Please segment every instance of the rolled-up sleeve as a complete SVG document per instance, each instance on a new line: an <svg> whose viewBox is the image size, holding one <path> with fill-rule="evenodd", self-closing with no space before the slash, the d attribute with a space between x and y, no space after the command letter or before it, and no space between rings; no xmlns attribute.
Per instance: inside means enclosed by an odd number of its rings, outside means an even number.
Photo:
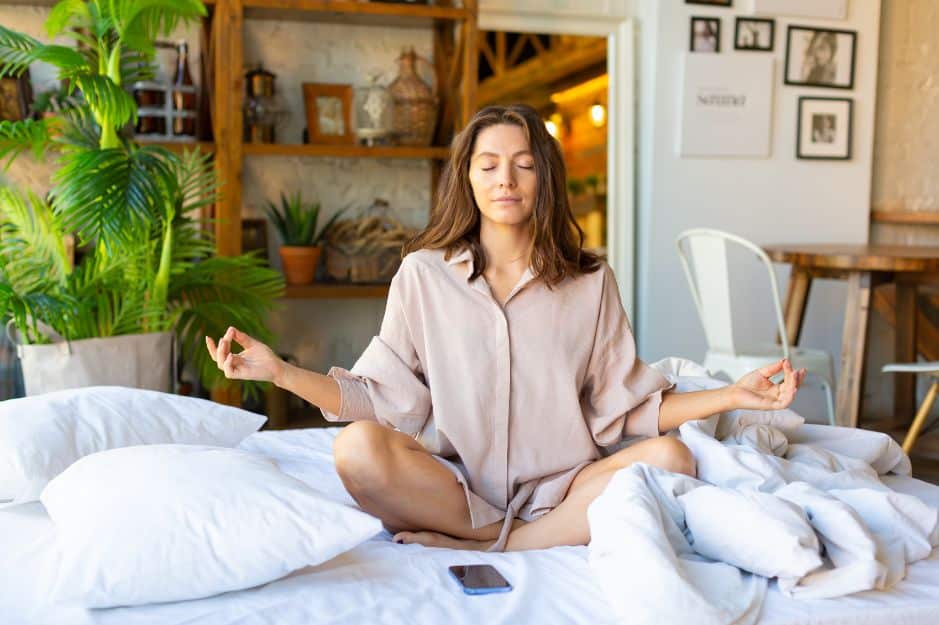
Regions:
<svg viewBox="0 0 939 625"><path fill-rule="evenodd" d="M404 262L390 285L386 308L379 335L374 337L350 371L340 367L332 367L327 374L338 382L341 394L340 413L336 415L321 408L324 418L330 421L374 420L413 436L420 432L431 413L431 396L424 379L423 370L412 340L405 303L406 299L404 291L408 288L407 268Z"/></svg>
<svg viewBox="0 0 939 625"><path fill-rule="evenodd" d="M663 393L673 387L672 383L637 357L635 340L622 304L614 276L608 266L604 266L604 278L593 348L588 364L581 395L582 409L594 441L601 446L613 445L627 435L659 436L659 412Z"/></svg>

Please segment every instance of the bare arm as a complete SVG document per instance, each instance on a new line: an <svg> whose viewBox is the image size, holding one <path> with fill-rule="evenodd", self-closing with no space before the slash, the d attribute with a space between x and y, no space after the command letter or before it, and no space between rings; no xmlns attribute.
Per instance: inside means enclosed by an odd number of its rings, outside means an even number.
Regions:
<svg viewBox="0 0 939 625"><path fill-rule="evenodd" d="M788 407L795 398L798 388L805 374L805 370L794 371L788 360L781 360L776 363L749 373L733 384L716 389L682 393L666 392L663 396L659 411L659 431L663 433L677 428L687 421L705 418L718 413L739 409L768 410L778 410ZM775 384L768 379L784 370L784 380L779 384Z"/></svg>
<svg viewBox="0 0 939 625"><path fill-rule="evenodd" d="M335 415L341 414L341 392L338 382L331 377L295 366L285 362L279 376L272 380L275 385L299 396L315 406Z"/></svg>
<svg viewBox="0 0 939 625"><path fill-rule="evenodd" d="M217 345L210 337L206 336L206 345L210 355L227 378L234 379L268 381L303 398L312 404L333 414L339 414L341 407L341 393L339 385L334 379L322 374L300 368L285 362L276 355L270 347L231 326L219 340ZM230 351L233 340L245 348L237 354Z"/></svg>

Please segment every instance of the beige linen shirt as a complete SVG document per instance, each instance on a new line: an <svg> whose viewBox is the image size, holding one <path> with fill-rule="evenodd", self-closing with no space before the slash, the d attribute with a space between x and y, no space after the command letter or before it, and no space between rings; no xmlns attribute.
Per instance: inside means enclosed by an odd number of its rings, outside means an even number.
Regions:
<svg viewBox="0 0 939 625"><path fill-rule="evenodd" d="M483 275L469 283L473 267L472 254L466 249L445 261L443 250L420 250L406 256L392 281L381 329L350 371L336 366L327 373L339 382L342 400L339 415L322 411L329 421L374 420L413 436L453 472L464 488L474 529L503 519L499 540L490 550L502 551L514 517L532 520L559 505L579 470L602 456L599 447L617 443L626 435L658 436L658 416L662 395L672 384L638 358L634 340L611 268L605 263L596 272L566 279L551 290L528 269L502 305L494 297Z"/></svg>

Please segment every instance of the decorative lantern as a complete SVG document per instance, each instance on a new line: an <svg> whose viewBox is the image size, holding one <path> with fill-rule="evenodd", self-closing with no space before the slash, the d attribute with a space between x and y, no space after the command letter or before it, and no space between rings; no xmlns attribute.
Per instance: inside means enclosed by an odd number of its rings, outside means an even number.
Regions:
<svg viewBox="0 0 939 625"><path fill-rule="evenodd" d="M390 138L392 133L393 114L394 102L389 91L378 83L380 76L380 72L372 72L369 77L369 83L365 86L356 88L354 95L354 120L355 134L358 141L369 146L387 142Z"/></svg>
<svg viewBox="0 0 939 625"><path fill-rule="evenodd" d="M281 97L275 93L274 85L276 77L273 73L263 69L259 64L257 68L246 73L246 97L244 107L244 117L245 141L252 143L272 143L276 141L276 128L285 122L289 116L289 112Z"/></svg>

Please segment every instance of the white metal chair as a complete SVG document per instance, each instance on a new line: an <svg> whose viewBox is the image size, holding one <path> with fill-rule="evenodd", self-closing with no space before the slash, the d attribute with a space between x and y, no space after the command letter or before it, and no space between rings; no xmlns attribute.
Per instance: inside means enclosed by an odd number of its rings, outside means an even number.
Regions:
<svg viewBox="0 0 939 625"><path fill-rule="evenodd" d="M892 363L884 366L881 371L886 372L926 374L935 378L929 389L923 402L919 408L909 429L902 445L904 452L908 454L915 443L925 423L926 419L939 392L939 361L932 362L912 363Z"/></svg>
<svg viewBox="0 0 939 625"><path fill-rule="evenodd" d="M713 375L724 374L733 381L752 370L771 364L782 358L789 358L794 369L805 368L807 373L816 376L825 392L827 413L830 424L835 424L832 390L834 379L832 356L826 351L789 346L777 284L771 261L762 249L748 240L730 233L713 229L697 228L684 231L676 238L679 255L706 337L708 347L704 365ZM764 264L768 273L781 343L738 347L734 339L730 280L727 243L737 244L754 253Z"/></svg>

